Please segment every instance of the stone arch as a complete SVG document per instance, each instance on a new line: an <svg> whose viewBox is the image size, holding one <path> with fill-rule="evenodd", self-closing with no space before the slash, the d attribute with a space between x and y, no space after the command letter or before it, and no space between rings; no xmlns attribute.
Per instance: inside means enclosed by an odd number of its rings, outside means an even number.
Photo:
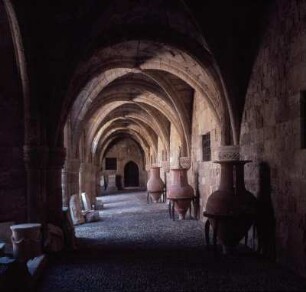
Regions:
<svg viewBox="0 0 306 292"><path fill-rule="evenodd" d="M4 5L9 22L14 48L16 62L20 77L22 86L23 94L24 106L25 144L33 144L33 142L38 142L32 139L37 136L30 133L35 129L31 123L31 120L33 120L33 116L37 117L37 113L35 114L31 105L34 102L31 102L30 87L29 79L26 60L24 50L22 38L19 25L13 5L10 0L3 0Z"/></svg>
<svg viewBox="0 0 306 292"><path fill-rule="evenodd" d="M134 140L139 144L139 148L144 152L144 156L145 162L144 160L145 165L149 164L150 154L150 147L145 139L137 133L130 131L127 130L122 128L123 129L117 129L117 133L110 133L107 138L102 141L101 139L99 142L98 148L95 155L95 160L99 163L101 163L109 146L116 139L121 135L130 137Z"/></svg>
<svg viewBox="0 0 306 292"><path fill-rule="evenodd" d="M221 116L227 112L223 108L221 101L212 101L213 94L209 95L208 87L202 84L197 76L190 71L187 72L183 69L181 64L177 61L170 60L166 62L162 60L157 60L155 61L150 61L150 65L143 65L140 69L143 70L156 70L168 72L182 79L193 88L199 92L200 92L203 97L206 97L209 104L217 120L221 123ZM130 59L129 61L120 60L116 60L112 62L108 60L107 64L103 64L100 66L104 69L111 68L117 68L117 70L113 69L106 71L94 79L94 83L88 84L85 86L78 96L76 104L82 107L79 108L84 112L84 106L88 106L102 90L106 85L110 84L113 80L133 71L133 60ZM76 111L74 119L80 116L81 112ZM129 63L129 67L122 67L122 64ZM86 101L81 102L85 97ZM219 107L219 112L217 112L217 107ZM199 69L202 73L205 71ZM135 72L139 72L139 69L138 70ZM85 96L88 94L88 97Z"/></svg>
<svg viewBox="0 0 306 292"><path fill-rule="evenodd" d="M101 131L100 135L99 132L95 138L95 141L91 144L93 144L91 150L93 154L94 155L95 155L100 138L101 140L102 134L102 133L107 131L107 130L110 126L111 125L117 121L122 119L121 117L117 117L105 123L103 127L101 127ZM156 130L149 125L151 124L144 124L148 121L145 121L141 118L143 117L133 116L125 116L125 120L128 121L133 121L134 124L138 124L141 123L146 125L143 127L148 127L152 130L150 131L154 131ZM167 150L169 147L167 141L164 141L164 146ZM157 135L159 134L157 131Z"/></svg>
<svg viewBox="0 0 306 292"><path fill-rule="evenodd" d="M109 120L113 120L109 116L110 114L115 113L123 107L129 105L133 106L135 105L140 113L139 115L147 116L157 127L153 132L159 133L165 142L166 136L166 131L163 126L156 117L160 117L161 122L167 119L152 108L149 108L139 103L132 102L125 100L120 101L120 97L118 97L117 101L110 103L108 107L105 107L98 111L97 115L95 119L95 123L92 128L88 130L88 135L87 144L89 149L92 144L94 140L98 140L103 133L104 125ZM128 112L123 114L127 119ZM135 111L131 111L131 113L136 113L136 107ZM117 114L119 119L119 114ZM146 122L143 118L142 120ZM100 112L102 114L98 114ZM151 126L148 127L152 128Z"/></svg>
<svg viewBox="0 0 306 292"><path fill-rule="evenodd" d="M160 59L154 64L151 60L150 65L140 64L139 69L135 68L135 63L133 59L121 59L119 60L115 60L99 63L95 68L94 76L90 73L90 69L85 69L85 67L78 73L75 76L80 75L75 79L80 80L84 79L79 73L84 71L93 76L88 78L88 80L94 80L94 83L90 82L85 86L76 100L76 104L80 105L80 100L78 100L85 92L89 92L88 99L89 102L94 99L94 96L100 92L105 85L109 84L109 80L114 80L119 77L129 73L133 71L138 72L149 69L164 70L177 75L207 98L220 123L222 117L222 127L224 134L223 133L225 143L229 135L227 126L229 125L228 121L230 118L230 114L231 110L228 101L224 101L224 88L219 84L223 83L219 79L215 80L218 75L213 65L209 67L208 71L214 70L213 74L208 78L215 81L211 83L213 87L211 88L218 88L218 95L221 100L214 104L217 101L213 101L208 97L209 88L201 84L199 75L191 76L190 71L186 72L181 68L180 70L178 62L171 62L170 66L168 60L167 64ZM110 70L108 74L102 73L102 75L97 73L100 69L105 70L116 67L121 69L124 63L126 67L122 69L120 74L115 74L113 70ZM225 108L218 115L215 110L216 106ZM205 75L203 68L200 75ZM97 62L98 54L95 57L95 62ZM97 83L100 86L96 87ZM71 84L74 84L73 80Z"/></svg>

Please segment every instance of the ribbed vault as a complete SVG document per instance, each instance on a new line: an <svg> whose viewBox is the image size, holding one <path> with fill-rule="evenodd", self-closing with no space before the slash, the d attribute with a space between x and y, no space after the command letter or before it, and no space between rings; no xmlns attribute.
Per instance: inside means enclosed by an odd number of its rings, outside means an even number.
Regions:
<svg viewBox="0 0 306 292"><path fill-rule="evenodd" d="M189 156L191 149L191 132L193 97L196 92L204 98L221 129L225 132L229 118L229 110L216 73L213 68L213 64L205 66L186 52L168 45L151 41L137 41L123 42L99 49L87 60L81 63L72 80L68 96L75 95L75 99L70 116L73 144L77 146L81 138L84 139L85 155L85 160L101 161L101 152L102 158L115 132L129 135L135 139L142 147L147 159L153 155L153 160L157 162L158 144L159 140L165 152L170 153L170 141L171 131L174 131L179 138L183 156Z"/></svg>

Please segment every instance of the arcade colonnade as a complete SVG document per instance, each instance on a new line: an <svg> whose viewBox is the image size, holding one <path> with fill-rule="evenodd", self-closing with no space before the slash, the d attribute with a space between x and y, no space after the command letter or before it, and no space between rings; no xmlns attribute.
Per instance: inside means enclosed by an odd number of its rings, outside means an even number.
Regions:
<svg viewBox="0 0 306 292"><path fill-rule="evenodd" d="M98 186L101 175L118 174L120 184L124 187L124 168L131 161L139 168L139 187L145 186L148 168L155 164L170 165L174 163L180 149L181 156L189 157L192 165L188 172L189 182L200 194L200 211L204 210L209 196L218 186L220 169L211 161L216 159L219 145L240 145L242 158L253 160L246 168L246 187L263 200L275 222L276 258L305 276L306 237L305 202L305 79L305 1L272 0L268 1L241 1L234 7L231 1L191 1L162 0L148 1L66 1L55 5L42 1L31 5L26 1L0 0L0 77L1 98L0 117L0 156L1 160L0 177L1 192L0 221L51 223L62 227L62 207L67 204L71 195L85 191L93 202L99 191Z"/></svg>

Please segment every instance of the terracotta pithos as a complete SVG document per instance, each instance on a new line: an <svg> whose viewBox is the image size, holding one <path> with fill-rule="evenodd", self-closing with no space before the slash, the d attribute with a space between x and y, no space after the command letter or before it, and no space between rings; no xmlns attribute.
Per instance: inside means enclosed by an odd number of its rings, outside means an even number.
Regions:
<svg viewBox="0 0 306 292"><path fill-rule="evenodd" d="M164 183L160 177L160 167L154 166L156 167L151 167L150 172L150 177L147 183L147 190L150 195L152 199L155 203L159 200L164 189Z"/></svg>
<svg viewBox="0 0 306 292"><path fill-rule="evenodd" d="M12 236L11 238L13 246L13 254L15 258L22 261L26 261L42 254L41 228L41 224L35 223L28 223L15 225L10 226L12 232Z"/></svg>
<svg viewBox="0 0 306 292"><path fill-rule="evenodd" d="M217 236L219 240L224 246L225 250L235 247L245 235L251 226L255 218L257 205L257 201L253 194L246 190L244 182L244 165L251 161L245 161L235 160L233 161L214 161L221 165L221 175L219 189L211 194L207 201L206 212L210 215L217 216L218 219L214 218L208 218L212 226L216 231L216 220L218 220ZM234 174L235 176L235 186L234 183Z"/></svg>
<svg viewBox="0 0 306 292"><path fill-rule="evenodd" d="M194 196L194 192L192 187L188 184L187 175L187 169L181 168L177 168L175 169L171 169L172 178L171 183L169 187L168 194L168 199L173 200L174 204L174 207L178 214L180 219L185 219L185 216L187 211L190 206L191 201Z"/></svg>

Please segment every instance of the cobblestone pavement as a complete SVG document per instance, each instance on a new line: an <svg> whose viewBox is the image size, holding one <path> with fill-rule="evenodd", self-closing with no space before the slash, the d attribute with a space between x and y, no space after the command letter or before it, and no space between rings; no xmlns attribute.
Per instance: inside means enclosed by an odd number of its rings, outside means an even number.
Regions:
<svg viewBox="0 0 306 292"><path fill-rule="evenodd" d="M203 224L195 220L173 221L169 219L167 205L162 203L152 204L146 204L146 192L122 194L101 197L105 207L101 212L101 218L99 222L84 224L76 227L76 234L78 238L79 249L75 252L63 253L52 257L39 289L41 291L141 291L306 291L306 281L286 270L251 253L244 250L234 256L215 256L205 249Z"/></svg>

